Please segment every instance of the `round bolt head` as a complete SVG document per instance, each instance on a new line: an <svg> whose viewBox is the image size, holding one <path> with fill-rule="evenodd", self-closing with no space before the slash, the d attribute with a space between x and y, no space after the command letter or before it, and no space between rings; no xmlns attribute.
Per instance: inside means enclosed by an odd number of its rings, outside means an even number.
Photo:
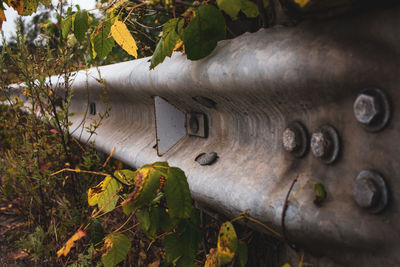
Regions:
<svg viewBox="0 0 400 267"><path fill-rule="evenodd" d="M332 142L327 134L321 131L320 131L313 133L311 139L311 150L315 157L320 158L324 158L328 156L330 152L330 149L332 145Z"/></svg>
<svg viewBox="0 0 400 267"><path fill-rule="evenodd" d="M353 189L353 195L354 199L358 205L362 208L370 208L374 206L378 203L380 197L380 193L379 190L373 181L373 180L367 178L363 178L356 181L354 186Z"/></svg>
<svg viewBox="0 0 400 267"><path fill-rule="evenodd" d="M375 96L373 96L365 94L360 94L357 98L354 103L353 110L354 108L354 114L358 122L367 125L373 122L374 119L380 114L381 110L379 103Z"/></svg>
<svg viewBox="0 0 400 267"><path fill-rule="evenodd" d="M283 146L286 151L291 152L292 152L299 148L301 144L301 139L299 135L295 130L291 128L288 128L284 130L282 138L283 140Z"/></svg>
<svg viewBox="0 0 400 267"><path fill-rule="evenodd" d="M208 165L210 165L214 163L218 158L218 154L215 152L210 152L206 153L202 153L198 155L195 159L199 164L203 166Z"/></svg>

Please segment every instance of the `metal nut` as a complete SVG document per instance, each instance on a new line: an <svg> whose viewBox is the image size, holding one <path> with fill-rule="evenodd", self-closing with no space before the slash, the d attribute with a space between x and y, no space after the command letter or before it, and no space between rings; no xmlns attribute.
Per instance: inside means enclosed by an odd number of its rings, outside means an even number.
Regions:
<svg viewBox="0 0 400 267"><path fill-rule="evenodd" d="M376 96L368 95L363 93L359 95L355 101L353 106L354 110L354 114L358 122L359 122L366 125L371 124L378 116L381 112L381 107L378 100Z"/></svg>
<svg viewBox="0 0 400 267"><path fill-rule="evenodd" d="M199 129L199 122L196 116L195 115L191 115L189 121L189 126L192 133L198 133Z"/></svg>

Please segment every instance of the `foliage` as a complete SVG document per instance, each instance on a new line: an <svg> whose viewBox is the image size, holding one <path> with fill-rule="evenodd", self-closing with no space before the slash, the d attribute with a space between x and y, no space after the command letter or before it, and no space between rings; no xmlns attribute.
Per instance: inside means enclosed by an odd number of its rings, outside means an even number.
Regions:
<svg viewBox="0 0 400 267"><path fill-rule="evenodd" d="M263 0L260 7L254 0L222 0L197 2L192 0L187 1L153 0L141 1L114 0L106 2L98 7L103 11L104 17L100 22L96 21L93 16L89 14L87 10L69 11L64 16L60 16L61 32L62 39L68 39L71 32L79 43L85 43L86 40L90 40L91 53L88 62L93 63L95 58L98 62L109 56L116 43L130 55L135 58L145 55L150 51L153 55L151 60L150 69L154 68L164 61L166 57L170 57L173 51L181 51L186 53L188 60L199 60L209 55L215 48L218 41L227 38L226 22L244 17L249 19L258 18L265 13L264 9L268 7L268 0ZM27 14L35 11L38 5L38 1L19 0L15 1L5 1L21 14ZM301 7L305 7L310 0L294 0ZM0 13L0 20L5 16ZM40 3L48 4L46 0ZM227 14L229 18L223 15Z"/></svg>
<svg viewBox="0 0 400 267"><path fill-rule="evenodd" d="M189 188L184 172L178 168L169 166L167 162L158 162L151 164L146 164L136 171L124 170L118 170L112 175L106 176L104 180L96 186L89 189L88 196L89 205L97 205L98 209L92 216L92 221L85 227L94 232L95 228L94 219L114 210L119 198L123 199L121 205L124 212L128 217L126 222L118 230L131 220L132 216L136 215L141 229L153 240L162 237L166 253L165 260L166 264L173 264L177 266L194 266L193 262L197 252L200 236L198 215L192 204ZM105 266L114 266L124 259L130 248L131 244L127 236L120 231L115 231L104 237L102 261ZM76 240L85 234L76 235L82 231L80 230L72 236L57 254L66 256ZM92 236L92 243L99 242L98 238Z"/></svg>
<svg viewBox="0 0 400 267"><path fill-rule="evenodd" d="M218 267L230 263L238 255L240 266L245 266L247 262L247 247L245 243L241 241L239 241L236 232L232 223L228 221L221 225L218 237L217 249L211 249L208 255L205 263L205 267Z"/></svg>

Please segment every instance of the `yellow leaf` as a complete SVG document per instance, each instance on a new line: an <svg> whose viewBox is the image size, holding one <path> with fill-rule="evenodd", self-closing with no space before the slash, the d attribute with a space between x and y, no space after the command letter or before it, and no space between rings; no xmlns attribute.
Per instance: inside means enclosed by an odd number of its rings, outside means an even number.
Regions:
<svg viewBox="0 0 400 267"><path fill-rule="evenodd" d="M85 236L86 234L84 231L80 230L78 230L64 245L61 249L57 251L57 257L58 257L62 256L60 255L67 256L71 249L75 244L75 242Z"/></svg>
<svg viewBox="0 0 400 267"><path fill-rule="evenodd" d="M6 22L6 16L5 18L4 10L0 9L0 30L2 27L2 25L5 20Z"/></svg>
<svg viewBox="0 0 400 267"><path fill-rule="evenodd" d="M110 13L114 11L115 9L119 7L126 2L128 1L126 0L122 0L115 2L112 6L112 7L107 10L106 13Z"/></svg>
<svg viewBox="0 0 400 267"><path fill-rule="evenodd" d="M9 2L11 6L19 15L23 15L24 3L24 1L22 0L10 0L10 2Z"/></svg>
<svg viewBox="0 0 400 267"><path fill-rule="evenodd" d="M137 58L137 46L135 41L125 24L122 21L116 20L112 26L111 27L111 34L116 42L129 54Z"/></svg>
<svg viewBox="0 0 400 267"><path fill-rule="evenodd" d="M294 0L295 4L296 3L302 8L309 3L310 0Z"/></svg>

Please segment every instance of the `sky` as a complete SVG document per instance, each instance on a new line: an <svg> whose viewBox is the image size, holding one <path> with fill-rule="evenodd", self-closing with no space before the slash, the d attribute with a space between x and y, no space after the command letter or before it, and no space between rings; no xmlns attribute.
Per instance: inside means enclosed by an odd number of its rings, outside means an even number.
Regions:
<svg viewBox="0 0 400 267"><path fill-rule="evenodd" d="M6 20L3 24L2 29L4 32L6 40L9 40L11 37L16 35L16 18L19 16L16 11L15 11L11 8L7 7L5 11ZM85 9L89 10L95 7L96 1L94 0L68 0L68 5L70 5L74 6L78 4L81 8L81 9ZM59 0L52 0L53 5L57 7ZM35 13L33 15L25 17L28 18L32 17Z"/></svg>

